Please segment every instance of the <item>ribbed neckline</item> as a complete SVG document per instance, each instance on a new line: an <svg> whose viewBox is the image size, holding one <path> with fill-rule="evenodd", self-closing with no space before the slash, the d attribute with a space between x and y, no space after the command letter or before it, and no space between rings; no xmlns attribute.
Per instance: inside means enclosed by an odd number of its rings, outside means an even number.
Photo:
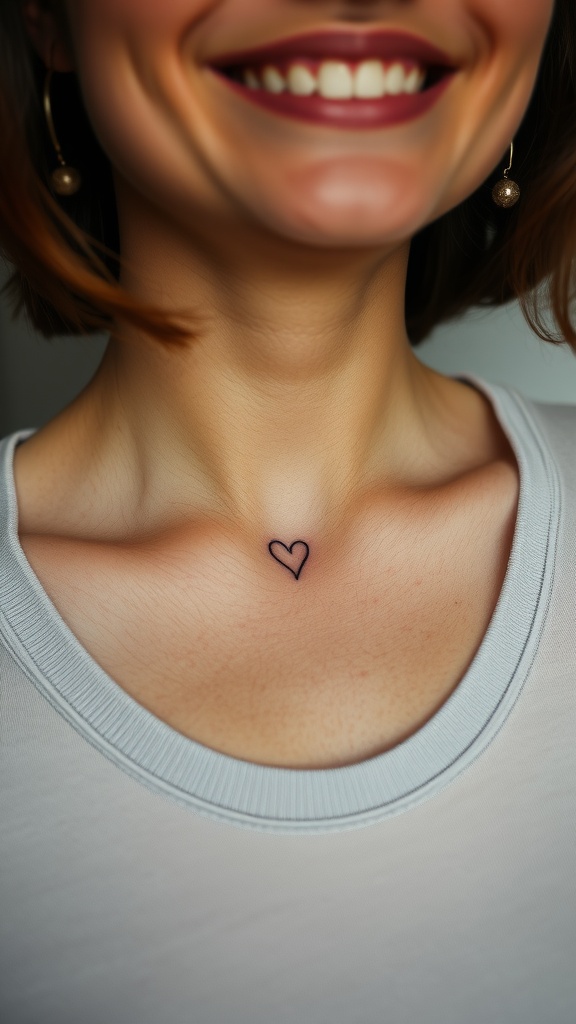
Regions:
<svg viewBox="0 0 576 1024"><path fill-rule="evenodd" d="M182 735L136 702L92 658L63 621L28 563L18 538L18 511L13 472L13 456L16 445L34 432L18 431L0 443L0 630L13 657L44 697L84 738L121 769L143 784L200 814L235 826L282 834L318 834L364 827L406 810L437 793L479 757L503 725L519 695L536 652L550 596L559 513L559 476L556 463L526 400L513 389L491 384L473 375L461 374L457 379L470 383L488 398L516 456L520 474L520 494L514 538L504 582L487 631L464 677L443 705L424 726L396 747L353 765L328 769L303 770L259 765L222 754Z"/></svg>

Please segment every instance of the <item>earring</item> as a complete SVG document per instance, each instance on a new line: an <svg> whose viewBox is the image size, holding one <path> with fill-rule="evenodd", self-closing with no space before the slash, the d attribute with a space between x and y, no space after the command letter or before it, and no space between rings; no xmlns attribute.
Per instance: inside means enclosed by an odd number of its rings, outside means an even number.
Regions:
<svg viewBox="0 0 576 1024"><path fill-rule="evenodd" d="M51 188L57 195L68 196L75 194L81 188L82 180L80 172L75 168L68 166L62 154L61 148L56 133L52 113L50 94L51 81L53 71L49 69L46 75L44 89L44 108L49 132L60 166L53 171L50 176Z"/></svg>
<svg viewBox="0 0 576 1024"><path fill-rule="evenodd" d="M520 197L520 188L516 182L508 178L508 173L511 169L512 165L513 149L513 142L511 142L510 149L510 158L508 167L503 172L503 178L496 183L492 190L492 199L499 207L508 208L516 204Z"/></svg>

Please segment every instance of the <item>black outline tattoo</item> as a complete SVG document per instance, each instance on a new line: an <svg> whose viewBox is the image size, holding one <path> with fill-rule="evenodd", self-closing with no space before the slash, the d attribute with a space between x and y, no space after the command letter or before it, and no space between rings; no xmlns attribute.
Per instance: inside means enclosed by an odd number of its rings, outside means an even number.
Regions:
<svg viewBox="0 0 576 1024"><path fill-rule="evenodd" d="M289 547L279 540L271 540L268 545L268 549L273 558L291 572L297 581L309 554L309 545L304 541L300 540L294 541L290 547ZM295 545L303 545L305 549L305 554L301 563L297 571L295 571L290 566L274 553L271 546L279 544L286 551L292 554L292 551Z"/></svg>

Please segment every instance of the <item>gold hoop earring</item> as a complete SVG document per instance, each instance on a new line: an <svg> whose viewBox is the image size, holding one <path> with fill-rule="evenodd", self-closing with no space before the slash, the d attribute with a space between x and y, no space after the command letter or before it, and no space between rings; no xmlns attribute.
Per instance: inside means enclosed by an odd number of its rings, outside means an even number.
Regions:
<svg viewBox="0 0 576 1024"><path fill-rule="evenodd" d="M82 180L80 172L75 168L68 166L63 156L56 133L52 113L50 90L53 71L48 69L45 80L44 91L44 108L49 132L60 166L51 173L50 180L52 191L61 196L69 196L75 194L81 188Z"/></svg>
<svg viewBox="0 0 576 1024"><path fill-rule="evenodd" d="M516 182L508 178L508 173L511 169L512 165L513 151L513 142L510 143L510 157L508 166L503 172L503 178L496 183L492 190L492 199L499 207L508 208L516 204L520 197L520 188Z"/></svg>

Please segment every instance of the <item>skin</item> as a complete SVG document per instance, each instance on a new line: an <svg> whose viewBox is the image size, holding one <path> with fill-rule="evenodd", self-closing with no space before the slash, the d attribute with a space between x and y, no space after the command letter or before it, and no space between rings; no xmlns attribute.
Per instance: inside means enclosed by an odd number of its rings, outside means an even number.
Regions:
<svg viewBox="0 0 576 1024"><path fill-rule="evenodd" d="M325 747L303 742L303 697L292 692L288 735L278 726L290 713L277 694L300 669L296 646L313 680L336 679L327 699L344 710L346 687L363 679L370 694L386 695L390 746L431 715L460 677L488 625L507 565L517 500L518 466L488 403L477 391L424 367L408 344L403 312L407 262L412 235L472 193L504 158L530 100L553 8L553 0L376 0L372 3L282 0L76 0L66 5L70 43L52 15L34 1L23 4L30 36L47 65L77 72L93 126L114 167L127 288L185 316L195 337L184 351L168 350L133 331L112 337L103 365L90 386L73 405L17 450L16 469L22 545L54 602L85 645L126 689L181 731L235 755L295 766L345 764L384 746L363 730L353 738L333 724ZM413 31L448 51L462 70L438 105L422 119L366 132L313 125L271 115L233 96L202 65L216 55L307 30L335 27L390 27ZM438 647L438 686L413 691L381 682L435 662L423 636L445 635L448 607L461 604L470 586L474 595L453 626L454 641ZM360 664L357 637L383 624L385 613L395 638L418 616L430 626L403 647L389 637L389 649L410 653L386 664L375 652ZM231 643L211 674L185 638L225 627ZM310 553L299 579L269 555L273 539L306 541ZM263 675L270 718L235 734L232 729ZM283 623L282 673L271 656L267 676L262 651L278 649L279 621ZM214 715L203 731L201 712L215 692ZM152 625L168 646L145 647ZM422 564L432 566L420 607ZM329 608L339 641L323 628ZM172 684L166 683L166 659L174 664ZM251 679L249 695L237 680Z"/></svg>

